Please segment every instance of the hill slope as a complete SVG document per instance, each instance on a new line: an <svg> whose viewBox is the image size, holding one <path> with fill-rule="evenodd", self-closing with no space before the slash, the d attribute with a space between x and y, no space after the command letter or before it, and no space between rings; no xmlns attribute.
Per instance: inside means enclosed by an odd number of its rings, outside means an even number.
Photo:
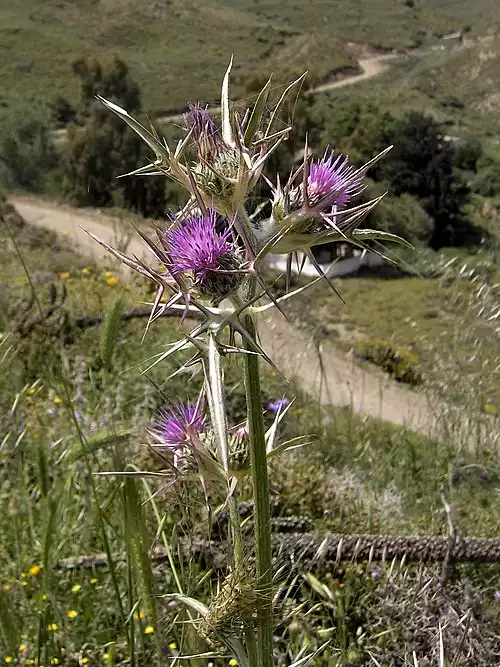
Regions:
<svg viewBox="0 0 500 667"><path fill-rule="evenodd" d="M320 79L338 70L354 67L356 50L351 43L356 42L386 49L411 47L469 24L479 32L495 26L495 0L481 0L473 6L466 0L440 0L439 4L424 0L408 0L396 3L391 0L362 0L354 4L317 0L306 3L296 0L284 4L277 1L208 0L202 4L193 0L158 0L140 4L127 0L28 0L21 11L15 0L3 0L0 9L0 70L4 103L13 94L48 102L59 94L75 99L78 93L76 80L71 71L70 63L76 56L115 51L130 64L133 75L142 84L145 108L154 112L182 105L188 100L212 100L217 94L219 81L230 56L234 53L236 74L273 69L281 66L316 69Z"/></svg>

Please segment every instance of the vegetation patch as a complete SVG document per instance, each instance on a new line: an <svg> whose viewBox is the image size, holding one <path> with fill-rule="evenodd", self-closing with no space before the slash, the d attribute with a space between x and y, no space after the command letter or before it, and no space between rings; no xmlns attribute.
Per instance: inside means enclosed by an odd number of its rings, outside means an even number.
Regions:
<svg viewBox="0 0 500 667"><path fill-rule="evenodd" d="M397 381L411 385L419 385L422 381L422 376L420 366L420 360L417 354L409 350L396 348L390 341L380 339L360 341L355 344L355 348L358 355L362 358L375 364L381 368Z"/></svg>

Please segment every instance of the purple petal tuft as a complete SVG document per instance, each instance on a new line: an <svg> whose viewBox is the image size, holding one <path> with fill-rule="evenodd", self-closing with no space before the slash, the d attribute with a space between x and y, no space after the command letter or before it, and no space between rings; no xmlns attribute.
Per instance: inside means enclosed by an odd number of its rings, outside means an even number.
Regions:
<svg viewBox="0 0 500 667"><path fill-rule="evenodd" d="M214 271L220 268L221 258L231 253L233 246L228 240L230 233L230 229L221 234L216 231L216 210L210 209L207 214L190 217L169 231L165 237L165 245L167 246L170 258L172 275L192 271L197 280L203 280L209 271Z"/></svg>
<svg viewBox="0 0 500 667"><path fill-rule="evenodd" d="M281 398L283 399L278 399L268 404L267 409L275 414L282 410L284 408L289 404L289 400L285 398Z"/></svg>
<svg viewBox="0 0 500 667"><path fill-rule="evenodd" d="M307 189L309 198L317 201L325 198L329 199L329 205L343 207L348 204L350 200L364 189L362 175L356 176L356 170L349 163L348 158L341 155L335 156L333 150L329 155L327 150L321 160L312 162L309 169Z"/></svg>
<svg viewBox="0 0 500 667"><path fill-rule="evenodd" d="M205 429L206 421L199 401L195 404L190 403L185 405L180 403L175 404L169 409L160 409L158 418L155 425L154 433L160 444L174 448L183 446L192 442L193 437L197 436Z"/></svg>

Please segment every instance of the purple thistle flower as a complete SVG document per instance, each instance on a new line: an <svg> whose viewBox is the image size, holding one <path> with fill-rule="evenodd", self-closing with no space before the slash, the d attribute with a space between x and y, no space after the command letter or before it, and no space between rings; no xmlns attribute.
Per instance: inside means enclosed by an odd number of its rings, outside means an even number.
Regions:
<svg viewBox="0 0 500 667"><path fill-rule="evenodd" d="M289 404L289 400L285 398L281 398L269 403L267 407L268 411L273 412L275 415Z"/></svg>
<svg viewBox="0 0 500 667"><path fill-rule="evenodd" d="M176 403L169 409L160 409L158 418L153 432L159 444L174 449L193 442L205 428L206 422L201 405L200 400L196 404L190 403L186 404Z"/></svg>
<svg viewBox="0 0 500 667"><path fill-rule="evenodd" d="M360 194L365 187L362 180L363 174L357 173L356 169L349 164L348 158L341 155L336 156L332 150L329 156L327 148L322 159L318 161L313 161L310 165L307 186L307 193L312 205L318 204L325 198L330 206L343 207L349 203L350 199Z"/></svg>
<svg viewBox="0 0 500 667"><path fill-rule="evenodd" d="M205 160L210 161L227 147L226 146L220 133L219 129L208 112L207 107L202 107L199 103L188 107L188 111L184 116L185 123L187 131L192 131L192 135L197 144L199 155Z"/></svg>
<svg viewBox="0 0 500 667"><path fill-rule="evenodd" d="M494 595L494 599L496 600L500 600L500 591L496 591Z"/></svg>
<svg viewBox="0 0 500 667"><path fill-rule="evenodd" d="M230 256L234 248L232 243L228 241L230 234L230 229L221 234L216 231L216 220L217 214L215 210L209 209L205 215L201 214L188 218L166 233L165 242L168 249L171 263L172 275L192 271L198 281L203 281L209 271L221 270L221 260L226 256Z"/></svg>
<svg viewBox="0 0 500 667"><path fill-rule="evenodd" d="M243 440L247 438L249 434L249 431L248 424L243 424L245 425L240 426L234 430L234 437L239 440Z"/></svg>

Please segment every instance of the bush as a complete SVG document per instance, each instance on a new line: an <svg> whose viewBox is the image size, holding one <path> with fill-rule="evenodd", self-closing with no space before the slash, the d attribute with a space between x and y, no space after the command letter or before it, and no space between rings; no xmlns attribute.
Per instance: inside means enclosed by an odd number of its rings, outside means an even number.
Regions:
<svg viewBox="0 0 500 667"><path fill-rule="evenodd" d="M375 229L379 229L399 235L412 243L428 243L433 233L433 221L415 198L407 194L403 194L399 196L386 195L370 214L368 226ZM388 188L375 187L370 189L368 193L369 197L380 196Z"/></svg>
<svg viewBox="0 0 500 667"><path fill-rule="evenodd" d="M480 170L476 177L471 184L472 190L478 194L485 197L494 197L500 194L500 163L492 163L485 168Z"/></svg>
<svg viewBox="0 0 500 667"><path fill-rule="evenodd" d="M356 351L359 356L379 366L396 380L411 385L419 385L422 381L422 376L419 368L420 362L418 355L408 350L399 350L395 348L391 342L379 339L362 341L356 345Z"/></svg>
<svg viewBox="0 0 500 667"><path fill-rule="evenodd" d="M75 122L77 113L74 107L69 100L61 96L58 96L52 101L50 105L53 118L58 127L64 127L70 123Z"/></svg>
<svg viewBox="0 0 500 667"><path fill-rule="evenodd" d="M56 156L50 133L50 114L43 106L23 103L16 103L0 111L0 163L1 167L0 176L4 187L16 189L17 188L38 192L43 190L49 173L56 166Z"/></svg>
<svg viewBox="0 0 500 667"><path fill-rule="evenodd" d="M476 172L478 162L482 156L483 153L481 141L474 137L468 137L455 145L453 160L454 166L465 171Z"/></svg>
<svg viewBox="0 0 500 667"><path fill-rule="evenodd" d="M145 163L143 145L139 137L119 119L111 114L94 96L98 94L133 112L140 110L140 91L138 85L130 78L126 64L117 57L108 57L99 61L95 59L82 59L75 62L73 68L80 79L82 99L77 117L84 123L81 127L74 124L69 126L68 141L63 154L63 192L75 206L121 206L147 217L165 217L165 181L163 177L133 178L116 179L119 175L130 172Z"/></svg>

